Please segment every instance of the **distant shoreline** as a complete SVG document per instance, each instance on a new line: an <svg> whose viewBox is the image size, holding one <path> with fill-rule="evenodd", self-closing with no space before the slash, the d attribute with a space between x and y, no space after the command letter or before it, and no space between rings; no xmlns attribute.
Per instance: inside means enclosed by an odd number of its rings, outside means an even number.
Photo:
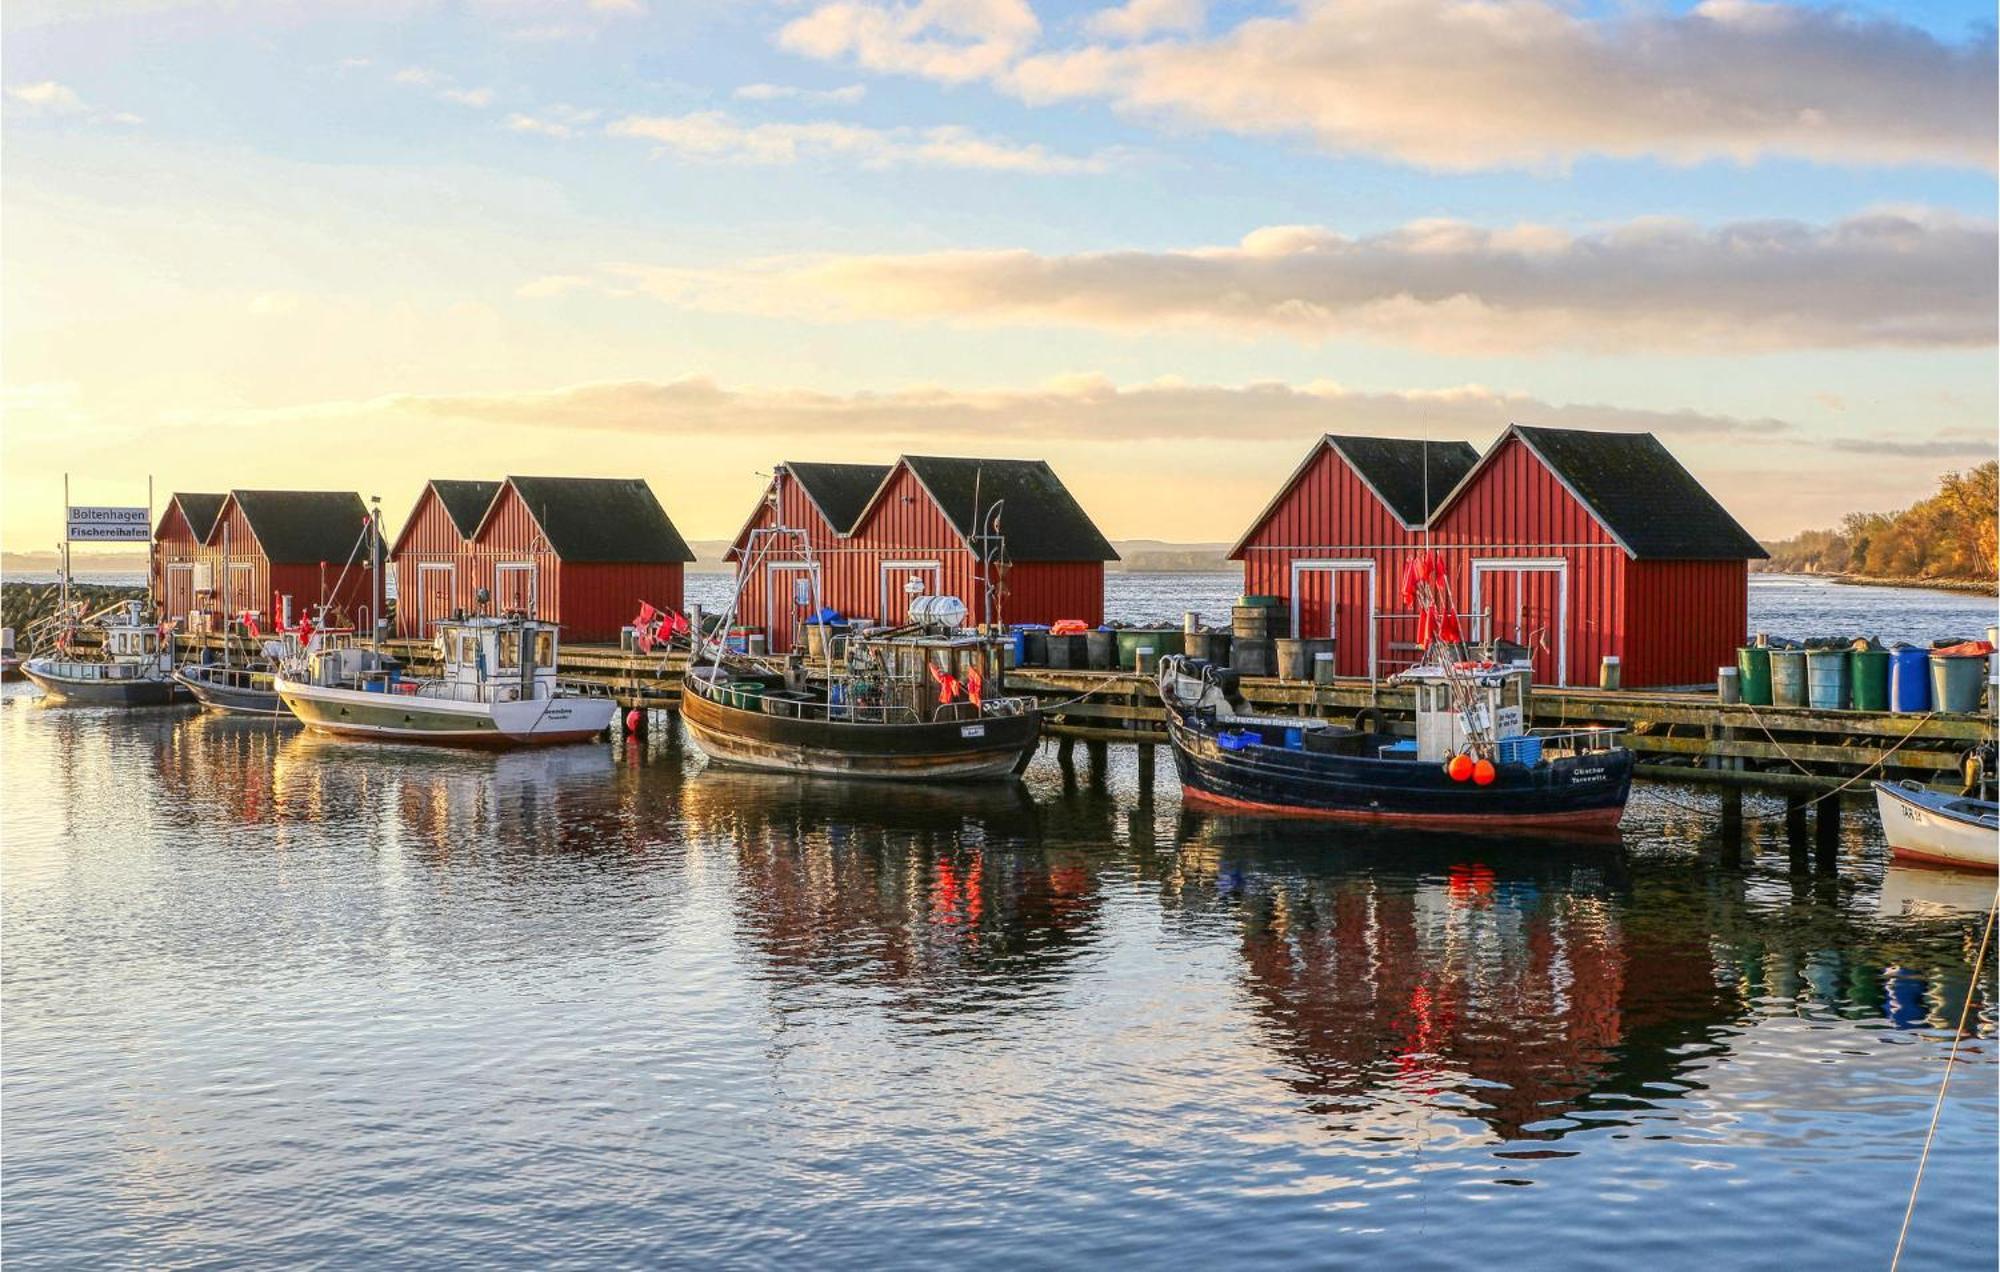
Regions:
<svg viewBox="0 0 2000 1272"><path fill-rule="evenodd" d="M1963 579L1928 579L1901 577L1876 577L1859 575L1770 570L1759 570L1752 573L1765 576L1813 579L1840 585L1869 586L1915 590L1931 590L1963 594L2000 596L2000 585L1991 580Z"/></svg>

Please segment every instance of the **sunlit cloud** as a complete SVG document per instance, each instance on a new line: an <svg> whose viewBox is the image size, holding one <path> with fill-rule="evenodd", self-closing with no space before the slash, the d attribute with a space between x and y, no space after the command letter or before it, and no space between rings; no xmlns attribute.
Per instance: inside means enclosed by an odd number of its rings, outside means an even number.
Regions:
<svg viewBox="0 0 2000 1272"><path fill-rule="evenodd" d="M813 90L791 85L767 83L751 83L737 87L732 94L734 98L747 101L798 101L812 104L851 105L862 101L866 94L866 86L858 83L828 90Z"/></svg>
<svg viewBox="0 0 2000 1272"><path fill-rule="evenodd" d="M145 122L140 116L131 113L106 110L90 105L70 86L50 80L10 86L5 89L6 98L12 103L11 112L19 116L66 119L131 126Z"/></svg>
<svg viewBox="0 0 2000 1272"><path fill-rule="evenodd" d="M1266 227L1229 246L1048 255L1019 249L784 259L713 270L607 265L600 273L606 291L641 290L676 305L839 320L856 318L935 319L978 325L1065 325L1128 331L1177 328L1318 340L1359 339L1453 354L1567 349L1606 353L1676 351L1724 353L1808 348L1985 346L1994 342L2000 248L1994 225L1928 211L1881 211L1818 227L1790 221L1743 222L1708 228L1658 218L1634 221L1579 235L1537 224L1494 229L1452 221L1424 221L1359 238L1312 226Z"/></svg>
<svg viewBox="0 0 2000 1272"><path fill-rule="evenodd" d="M1022 144L989 138L959 126L877 128L831 121L746 124L718 110L670 116L629 116L609 124L605 131L612 136L653 142L656 153L678 158L766 165L791 164L809 160L846 159L868 168L919 166L968 169L1041 175L1103 172L1111 162L1106 155L1077 156L1058 153L1038 144Z"/></svg>
<svg viewBox="0 0 2000 1272"><path fill-rule="evenodd" d="M1560 165L1584 156L1656 157L1679 163L1785 156L1836 164L1929 164L1993 169L1996 144L1995 42L1992 27L1956 43L1894 18L1760 0L1706 0L1683 12L1616 6L1602 15L1552 0L1322 0L1276 16L1247 18L1206 38L1137 39L1183 13L1177 5L1136 1L1085 23L1095 41L1038 49L1041 28L1025 5L1004 1L909 5L872 0L823 4L779 30L779 47L810 57L952 83L983 79L1034 104L1098 98L1129 114L1249 135L1303 135L1330 152L1380 155L1444 170Z"/></svg>

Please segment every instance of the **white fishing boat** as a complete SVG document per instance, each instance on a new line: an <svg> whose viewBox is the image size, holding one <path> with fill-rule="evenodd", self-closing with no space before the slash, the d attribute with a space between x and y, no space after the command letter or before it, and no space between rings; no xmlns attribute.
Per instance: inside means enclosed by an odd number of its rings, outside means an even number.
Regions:
<svg viewBox="0 0 2000 1272"><path fill-rule="evenodd" d="M561 686L556 677L557 628L519 616L481 617L439 623L436 639L442 674L431 679L407 676L403 665L371 648L344 642L315 650L277 675L274 688L285 705L311 730L332 735L450 745L505 746L575 742L599 736L610 726L618 708L611 698L580 695Z"/></svg>
<svg viewBox="0 0 2000 1272"><path fill-rule="evenodd" d="M173 679L172 637L148 619L141 601L122 601L93 615L81 616L67 610L37 626L37 646L46 641L52 652L29 657L21 666L21 672L52 700L91 705L148 706L172 704L182 692ZM93 630L99 638L93 643L86 637Z"/></svg>
<svg viewBox="0 0 2000 1272"><path fill-rule="evenodd" d="M2000 803L1971 797L1934 792L1913 781L1896 784L1873 782L1884 833L1894 856L1908 860L1990 871L2000 869Z"/></svg>

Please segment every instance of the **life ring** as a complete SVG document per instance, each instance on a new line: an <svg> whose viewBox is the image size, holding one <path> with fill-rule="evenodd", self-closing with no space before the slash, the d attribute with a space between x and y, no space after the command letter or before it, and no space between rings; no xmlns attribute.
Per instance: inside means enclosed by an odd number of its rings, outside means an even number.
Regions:
<svg viewBox="0 0 2000 1272"><path fill-rule="evenodd" d="M1374 707L1364 707L1354 715L1353 726L1357 732L1370 733L1381 733L1383 726L1383 718L1380 710Z"/></svg>

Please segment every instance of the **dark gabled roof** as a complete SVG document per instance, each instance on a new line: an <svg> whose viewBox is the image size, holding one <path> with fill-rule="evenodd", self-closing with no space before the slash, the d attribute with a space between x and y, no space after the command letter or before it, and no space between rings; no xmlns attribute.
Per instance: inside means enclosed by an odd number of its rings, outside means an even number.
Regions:
<svg viewBox="0 0 2000 1272"><path fill-rule="evenodd" d="M1323 435L1226 554L1226 559L1240 559L1248 543L1312 467L1324 448L1340 456L1406 529L1418 530L1479 461L1478 451L1467 442L1340 435ZM1427 491L1430 507L1424 506Z"/></svg>
<svg viewBox="0 0 2000 1272"><path fill-rule="evenodd" d="M508 477L507 483L515 488L556 555L567 561L595 563L688 563L696 558L643 478Z"/></svg>
<svg viewBox="0 0 2000 1272"><path fill-rule="evenodd" d="M1676 560L1743 560L1768 558L1768 554L1652 434L1511 426L1487 453L1479 468L1501 451L1509 437L1518 437L1592 514L1605 530L1634 558ZM1444 502L1448 503L1473 481L1476 468Z"/></svg>
<svg viewBox="0 0 2000 1272"><path fill-rule="evenodd" d="M976 527L975 500L982 510L1004 500L1000 528L1007 556L1015 561L1113 561L1119 556L1045 461L904 456L900 462L908 465L960 535L970 540Z"/></svg>
<svg viewBox="0 0 2000 1272"><path fill-rule="evenodd" d="M473 480L432 479L428 484L437 495L454 527L465 540L472 537L502 483L498 481Z"/></svg>
<svg viewBox="0 0 2000 1272"><path fill-rule="evenodd" d="M1480 454L1469 442L1328 435L1324 441L1341 455L1407 529L1421 528L1444 498L1477 463Z"/></svg>
<svg viewBox="0 0 2000 1272"><path fill-rule="evenodd" d="M368 559L369 549L362 537L369 511L355 492L235 490L229 496L241 510L267 560L279 564L343 563L353 559L357 564ZM211 529L209 540L213 542L216 531Z"/></svg>
<svg viewBox="0 0 2000 1272"><path fill-rule="evenodd" d="M782 468L796 478L801 488L833 529L842 534L849 532L891 470L891 465L805 462L786 462Z"/></svg>
<svg viewBox="0 0 2000 1272"><path fill-rule="evenodd" d="M227 496L220 493L191 493L177 492L170 498L170 505L178 505L184 520L197 541L205 541L213 527Z"/></svg>

